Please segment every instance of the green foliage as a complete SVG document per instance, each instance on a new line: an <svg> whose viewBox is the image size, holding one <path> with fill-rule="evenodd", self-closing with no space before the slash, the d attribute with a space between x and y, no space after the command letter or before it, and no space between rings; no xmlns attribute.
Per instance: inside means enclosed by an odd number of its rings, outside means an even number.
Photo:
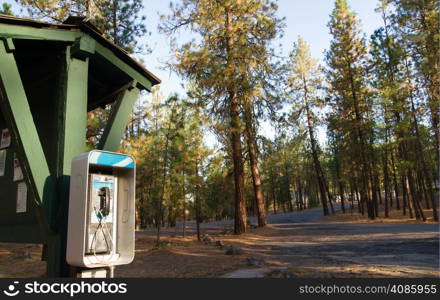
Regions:
<svg viewBox="0 0 440 300"><path fill-rule="evenodd" d="M3 3L1 8L0 9L0 14L3 14L13 16L12 7L11 5L7 3Z"/></svg>
<svg viewBox="0 0 440 300"><path fill-rule="evenodd" d="M17 3L26 9L27 13L31 18L44 20L61 23L70 15L79 16L84 16L90 21L109 39L130 53L142 51L150 51L146 45L139 45L137 41L140 37L147 35L148 33L145 23L146 17L141 14L143 7L143 0L16 0Z"/></svg>
<svg viewBox="0 0 440 300"><path fill-rule="evenodd" d="M153 94L152 103L144 106L141 110L144 114L143 124L124 140L123 150L133 155L136 159L138 175L137 192L138 221L141 227L158 223L157 216L163 216L171 226L184 215L184 210L194 208L194 199L203 193L207 160L210 152L203 143L202 127L204 118L198 107L185 100L181 99L177 96L172 96L165 100L158 88Z"/></svg>
<svg viewBox="0 0 440 300"><path fill-rule="evenodd" d="M228 106L227 99L231 91L238 93L241 101L250 96L256 98L261 95L264 82L267 78L273 71L270 61L273 53L269 43L279 35L282 25L281 20L276 17L277 6L274 2L266 0L255 0L233 1L227 0L217 1L201 0L184 0L179 5L171 4L171 16L163 16L163 21L160 30L174 37L179 30L188 27L200 37L180 46L173 42L175 56L175 60L170 64L176 72L193 84L198 98L206 104L211 106L211 110L224 116Z"/></svg>

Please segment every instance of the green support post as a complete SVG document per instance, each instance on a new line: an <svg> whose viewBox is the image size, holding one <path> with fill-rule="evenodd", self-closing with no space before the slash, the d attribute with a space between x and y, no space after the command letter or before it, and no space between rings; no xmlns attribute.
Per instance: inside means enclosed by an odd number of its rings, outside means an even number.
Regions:
<svg viewBox="0 0 440 300"><path fill-rule="evenodd" d="M60 99L64 105L64 111L65 119L59 121L64 123L62 134L64 135L63 146L63 175L70 175L71 163L73 158L85 152L86 148L87 109L87 98L88 72L89 61L87 57L85 60L78 59L70 56L67 50L66 66L67 64L66 76L66 94L65 99Z"/></svg>
<svg viewBox="0 0 440 300"><path fill-rule="evenodd" d="M139 89L135 88L129 88L123 92L124 94L115 103L111 113L110 117L100 141L98 147L99 150L103 150L115 152L119 147L122 137L124 133L129 120L130 113L132 112L133 106L139 95Z"/></svg>
<svg viewBox="0 0 440 300"><path fill-rule="evenodd" d="M64 83L60 86L62 98L58 102L58 122L57 126L58 138L58 145L57 157L51 159L57 160L57 167L56 174L50 174L49 167L42 148L15 60L13 54L8 52L5 44L0 41L0 75L3 94L2 109L5 116L11 117L7 120L12 131L12 135L17 142L20 160L29 185L35 196L39 221L45 233L45 257L47 261L47 275L50 277L69 276L68 266L65 261L65 250L67 231L67 219L71 162L74 157L85 152L86 129L87 123L87 91L88 59L82 60L70 56L70 46L66 52L65 68L61 71Z"/></svg>
<svg viewBox="0 0 440 300"><path fill-rule="evenodd" d="M11 130L11 134L17 145L17 150L26 180L36 201L36 206L37 216L45 236L47 237L52 234L44 214L52 214L51 209L52 198L54 194L54 182L50 172L32 115L16 62L12 52L14 47L11 47L12 40L7 41L0 41L0 91L4 100L0 104L8 125Z"/></svg>
<svg viewBox="0 0 440 300"><path fill-rule="evenodd" d="M82 60L72 56L71 47L67 47L66 55L66 59L60 75L62 77L60 89L62 89L60 98L58 101L58 115L57 130L58 134L57 169L56 171L58 196L57 200L58 212L58 216L53 217L54 222L52 227L57 228L58 232L57 238L47 247L47 273L49 277L66 277L71 275L70 268L67 264L65 257L67 240L67 226L70 178L71 170L71 163L73 158L85 152L86 148L85 144L86 138L87 116L87 97L88 75L89 59L81 54Z"/></svg>

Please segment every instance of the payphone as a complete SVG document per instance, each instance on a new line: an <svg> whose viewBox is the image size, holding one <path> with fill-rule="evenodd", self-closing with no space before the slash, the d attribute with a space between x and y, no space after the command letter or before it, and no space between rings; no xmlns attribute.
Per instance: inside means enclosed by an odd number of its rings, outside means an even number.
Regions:
<svg viewBox="0 0 440 300"><path fill-rule="evenodd" d="M135 164L133 158L124 154L93 150L76 158L72 162L70 189L67 250L66 257L69 265L92 268L117 265L130 263L134 257L135 201Z"/></svg>
<svg viewBox="0 0 440 300"><path fill-rule="evenodd" d="M89 174L89 196L86 228L86 254L92 254L109 253L115 250L115 246L114 243L116 239L115 217L117 209L116 205L117 203L117 195L115 192L117 185L117 177L109 175L97 174Z"/></svg>

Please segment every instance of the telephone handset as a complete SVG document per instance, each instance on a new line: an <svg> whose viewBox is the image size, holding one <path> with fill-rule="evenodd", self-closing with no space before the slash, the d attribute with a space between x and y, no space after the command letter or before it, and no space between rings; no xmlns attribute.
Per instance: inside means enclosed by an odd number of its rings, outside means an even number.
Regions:
<svg viewBox="0 0 440 300"><path fill-rule="evenodd" d="M110 211L110 203L111 199L110 188L108 187L103 187L99 189L98 195L100 198L100 212L103 218L109 215Z"/></svg>

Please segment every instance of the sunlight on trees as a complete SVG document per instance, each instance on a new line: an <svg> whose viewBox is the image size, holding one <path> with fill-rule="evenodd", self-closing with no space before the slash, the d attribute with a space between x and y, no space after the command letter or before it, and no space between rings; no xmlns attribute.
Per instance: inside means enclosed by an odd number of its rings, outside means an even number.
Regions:
<svg viewBox="0 0 440 300"><path fill-rule="evenodd" d="M262 0L237 1L183 0L177 3L172 2L169 10L161 19L159 31L171 38L172 57L167 66L187 81L187 94L165 97L157 87L150 98L142 98L136 104L120 149L136 157L137 169L137 228L157 227L156 245L160 245L161 227L183 224L181 234L185 235L185 222L196 220L198 239L202 222L234 218L236 234L247 232L249 216L255 216L259 226L266 226L266 215L321 206L325 215L331 214L339 204L343 211L357 212L371 219L387 218L393 210L416 220L438 219L437 207L439 180L439 65L438 0L380 0L376 9L384 24L368 38L361 31L358 18L348 5L346 0L336 0L328 24L331 37L324 66L312 58L307 42L299 36L293 46L289 57L281 57L273 45L283 32L283 20L278 18L276 1ZM152 29L141 12L142 1L31 1L19 0L20 4L30 17L61 22L69 15L84 15L110 39L131 53L144 49L137 41ZM109 114L110 106L89 112L87 143L90 149L96 147ZM195 39L178 45L176 37L181 30L189 30ZM261 122L270 122L275 129L275 136L261 136ZM210 149L204 138L208 130L217 137L220 147ZM320 145L316 136L320 128L326 132L326 144ZM4 5L1 13L12 14L10 6Z"/></svg>

